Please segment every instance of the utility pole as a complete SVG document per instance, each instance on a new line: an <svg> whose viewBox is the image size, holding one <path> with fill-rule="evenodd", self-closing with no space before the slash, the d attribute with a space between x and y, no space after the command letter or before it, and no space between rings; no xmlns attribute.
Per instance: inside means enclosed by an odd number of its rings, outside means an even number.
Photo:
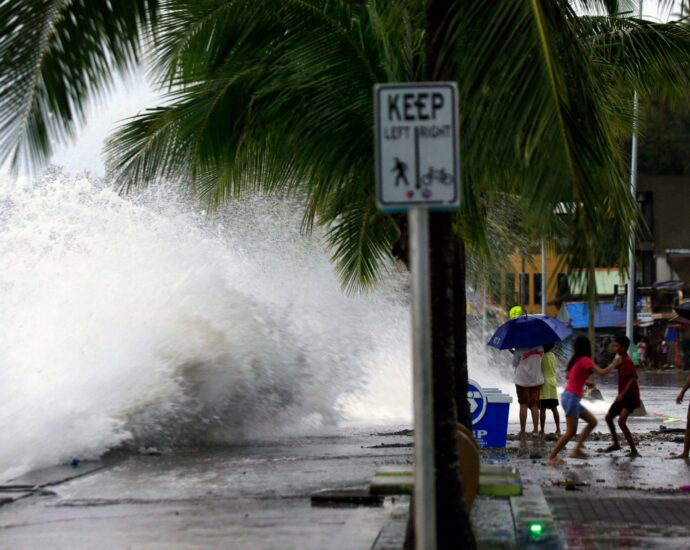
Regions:
<svg viewBox="0 0 690 550"><path fill-rule="evenodd" d="M636 243L634 225L631 226L630 235L628 282L626 306L626 336L630 339L631 350L633 343L635 312L636 261ZM633 96L633 127L631 161L631 193L634 201L636 199L638 154L638 133L639 111L639 98L636 89ZM639 17L642 18L643 1L640 0L639 11Z"/></svg>

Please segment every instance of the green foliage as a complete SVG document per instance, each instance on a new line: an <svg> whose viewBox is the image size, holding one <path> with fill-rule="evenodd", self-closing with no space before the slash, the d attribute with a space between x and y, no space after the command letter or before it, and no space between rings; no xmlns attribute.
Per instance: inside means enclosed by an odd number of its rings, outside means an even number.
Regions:
<svg viewBox="0 0 690 550"><path fill-rule="evenodd" d="M97 94L107 89L111 83L114 71L130 69L138 61L143 31L154 24L159 0L0 0L0 165L8 159L14 168L44 162L50 155L54 144L72 136L78 124L84 121L86 101L90 94Z"/></svg>
<svg viewBox="0 0 690 550"><path fill-rule="evenodd" d="M373 205L373 85L378 82L423 80L430 68L438 78L457 81L460 89L463 208L456 225L480 263L490 261L497 237L522 234L531 239L576 234L564 254L569 266L593 269L605 255L626 264L627 235L638 214L628 186L625 144L633 130L632 91L677 102L688 101L690 46L687 22L659 24L632 18L637 3L596 0L528 0L496 3L477 0L458 1L445 25L438 66L426 68L426 3L421 0L194 0L128 1L0 2L0 55L3 89L17 82L9 98L0 97L0 161L24 153L40 161L50 153L51 140L67 137L82 114L86 96L106 88L113 68L127 68L137 58L140 39L149 41L151 78L167 93L163 105L130 119L107 145L110 174L123 190L161 180L189 185L214 204L251 192L298 194L306 199L304 229L323 224L341 280L348 289L371 285L405 229L396 218L379 213ZM502 215L507 203L521 226L516 232ZM22 61L10 52L16 48L43 53ZM566 220L554 212L560 204L573 208Z"/></svg>

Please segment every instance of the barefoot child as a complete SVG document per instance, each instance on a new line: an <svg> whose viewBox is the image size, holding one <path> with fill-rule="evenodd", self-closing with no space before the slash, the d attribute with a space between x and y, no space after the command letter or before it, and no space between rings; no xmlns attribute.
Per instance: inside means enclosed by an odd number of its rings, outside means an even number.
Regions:
<svg viewBox="0 0 690 550"><path fill-rule="evenodd" d="M513 354L514 378L519 406L519 414L520 428L519 437L522 442L526 439L527 410L531 412L533 427L533 435L537 435L538 431L540 389L543 382L543 377L541 369L541 363L543 352L542 345L529 349L516 349Z"/></svg>
<svg viewBox="0 0 690 550"><path fill-rule="evenodd" d="M561 397L561 403L566 415L566 431L559 440L547 459L547 464L554 465L565 463L556 456L575 435L577 431L578 419L581 418L588 422L577 441L577 445L570 455L574 458L589 458L582 450L583 443L597 424L597 420L580 402L583 396L585 383L592 371L603 376L612 370L612 366L602 369L596 366L592 360L591 342L586 336L578 336L574 343L574 353L568 365L568 383Z"/></svg>
<svg viewBox="0 0 690 550"><path fill-rule="evenodd" d="M617 336L614 341L614 350L617 356L608 368L619 365L618 378L618 394L614 402L611 406L605 418L612 436L612 444L603 452L612 452L621 449L613 421L616 417L620 415L618 423L623 434L630 448L628 457L633 458L640 456L635 445L632 435L627 425L628 416L640 405L640 391L637 379L637 372L632 360L627 353L631 341L625 336Z"/></svg>
<svg viewBox="0 0 690 550"><path fill-rule="evenodd" d="M677 455L672 455L668 458L677 459L689 459L690 447L690 404L688 408L686 427L684 438L684 444L682 453ZM676 404L681 404L684 396L686 392L690 387L690 376L688 376L681 391L676 399Z"/></svg>
<svg viewBox="0 0 690 550"><path fill-rule="evenodd" d="M544 379L540 392L540 435L544 435L544 430L547 410L551 409L556 427L556 435L561 436L560 423L558 408L557 379L557 360L556 355L551 351L555 345L551 343L543 345L544 353L541 363L541 368Z"/></svg>

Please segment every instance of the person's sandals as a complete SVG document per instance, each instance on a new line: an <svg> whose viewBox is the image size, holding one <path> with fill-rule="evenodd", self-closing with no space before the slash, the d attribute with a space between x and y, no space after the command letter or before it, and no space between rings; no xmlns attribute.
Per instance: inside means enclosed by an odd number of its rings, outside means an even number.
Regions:
<svg viewBox="0 0 690 550"><path fill-rule="evenodd" d="M632 459L641 457L641 455L639 453L630 451L625 456Z"/></svg>
<svg viewBox="0 0 690 550"><path fill-rule="evenodd" d="M680 459L689 460L690 458L690 457L682 455L683 454L673 454L665 458L668 459Z"/></svg>

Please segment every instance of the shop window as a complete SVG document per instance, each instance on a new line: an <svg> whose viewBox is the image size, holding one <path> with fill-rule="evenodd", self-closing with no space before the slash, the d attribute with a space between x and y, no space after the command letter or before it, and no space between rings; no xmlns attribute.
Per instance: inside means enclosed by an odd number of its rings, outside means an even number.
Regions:
<svg viewBox="0 0 690 550"><path fill-rule="evenodd" d="M530 303L530 291L529 278L529 274L520 274L520 283L521 301L521 305L526 305Z"/></svg>
<svg viewBox="0 0 690 550"><path fill-rule="evenodd" d="M534 305L541 305L542 297L542 273L536 273L533 275L534 297Z"/></svg>

